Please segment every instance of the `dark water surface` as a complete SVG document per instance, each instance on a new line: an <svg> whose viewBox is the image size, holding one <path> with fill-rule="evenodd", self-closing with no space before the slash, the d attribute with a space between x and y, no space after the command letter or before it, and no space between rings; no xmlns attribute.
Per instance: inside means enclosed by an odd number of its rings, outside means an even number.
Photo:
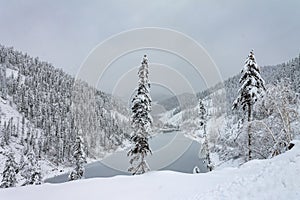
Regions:
<svg viewBox="0 0 300 200"><path fill-rule="evenodd" d="M203 163L203 160L199 158L200 144L187 138L180 132L171 132L169 133L159 134L150 139L149 141L153 154L146 158L147 162L152 170L169 170L182 172L187 173L192 173L195 166L198 166L202 172L206 172L206 169ZM88 164L85 167L85 178L104 177L110 177L118 175L130 175L127 171L129 164L129 158L126 156L127 152L123 151L121 152L117 152L110 155L103 160ZM60 183L68 181L68 174L62 174L48 179L44 182L53 183Z"/></svg>

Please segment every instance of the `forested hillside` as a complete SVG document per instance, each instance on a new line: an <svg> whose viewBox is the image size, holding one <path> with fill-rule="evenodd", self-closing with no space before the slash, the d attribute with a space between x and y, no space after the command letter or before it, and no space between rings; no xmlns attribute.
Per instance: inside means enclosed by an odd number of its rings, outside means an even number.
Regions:
<svg viewBox="0 0 300 200"><path fill-rule="evenodd" d="M261 75L263 77L267 84L275 84L281 81L288 83L292 88L295 93L300 93L300 54L299 56L285 63L280 64L273 66L266 66L260 67ZM235 98L235 94L236 94L239 88L239 84L240 74L237 72L234 76L226 80L222 83L219 83L213 87L206 90L196 95L200 98L204 98L210 95L218 90L223 89L226 94L226 103L230 105L232 104ZM232 114L231 106L228 106L226 110L228 114Z"/></svg>
<svg viewBox="0 0 300 200"><path fill-rule="evenodd" d="M253 118L251 122L251 133L253 136L252 147L253 159L263 159L272 157L286 151L289 147L289 142L300 137L299 111L300 73L300 57L296 57L288 62L274 66L270 66L260 67L260 73L265 82L265 90L263 98L257 100L253 108ZM208 111L207 131L209 140L210 150L216 159L214 161L217 166L224 162L233 161L240 164L246 161L246 153L248 149L246 132L248 128L246 110L241 109L233 111L232 107L240 89L240 80L241 74L236 75L196 95L198 99L202 99ZM175 98L169 99L172 105L176 105L161 118L163 119L168 118L165 123L179 126L182 131L186 132L186 135L202 144L204 140L204 136L199 124L199 109L197 103L189 108L183 107L176 103L177 99Z"/></svg>
<svg viewBox="0 0 300 200"><path fill-rule="evenodd" d="M0 48L0 83L1 103L10 109L15 110L20 114L9 113L3 110L3 105L0 109L1 114L0 127L0 145L7 151L1 151L0 153L5 155L11 151L6 148L12 142L19 146L18 151L25 155L33 152L39 159L45 158L53 163L57 164L69 165L72 160L72 147L78 134L84 136L85 150L88 157L93 158L98 158L106 154L106 152L114 150L118 147L129 137L128 133L127 118L127 110L122 103L109 95L95 89L84 82L77 80L60 69L56 68L51 64L46 62L40 61L39 58L33 58L26 54L1 45Z"/></svg>

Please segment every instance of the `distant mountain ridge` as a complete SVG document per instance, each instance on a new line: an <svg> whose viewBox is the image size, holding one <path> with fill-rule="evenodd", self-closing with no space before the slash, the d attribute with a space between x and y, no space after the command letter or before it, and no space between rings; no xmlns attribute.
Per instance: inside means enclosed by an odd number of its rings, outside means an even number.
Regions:
<svg viewBox="0 0 300 200"><path fill-rule="evenodd" d="M298 93L300 93L300 53L299 56L292 59L288 62L276 65L260 67L262 77L266 80L266 84L272 83L273 84L281 80L289 80L294 90ZM226 92L226 103L230 104L234 101L235 95L232 94L237 94L239 87L239 81L240 75L238 71L235 75L227 79L223 83L218 83L214 86L196 94L197 98L202 99L210 95L216 91L220 89L224 88ZM180 96L184 96L186 94L181 94L181 95L168 98L158 102L158 104L164 106L166 110L171 110L180 107L180 103L178 99ZM191 104L195 105L195 100L191 99L190 101L186 101L186 104ZM191 94L185 97L187 100ZM227 112L232 112L230 110ZM242 64L241 67L242 70Z"/></svg>

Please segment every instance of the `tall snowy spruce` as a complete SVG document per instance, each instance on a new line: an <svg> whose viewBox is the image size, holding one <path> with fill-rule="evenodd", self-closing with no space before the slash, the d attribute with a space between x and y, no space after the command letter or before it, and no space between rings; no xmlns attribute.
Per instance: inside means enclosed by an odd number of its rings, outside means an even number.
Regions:
<svg viewBox="0 0 300 200"><path fill-rule="evenodd" d="M248 125L248 131L247 129L248 137L248 160L252 160L252 153L251 148L252 142L251 123L253 110L253 106L257 101L258 99L262 97L265 90L265 83L260 74L260 71L255 59L253 51L253 49L248 56L245 62L245 64L241 72L241 77L239 83L240 81L241 86L238 92L238 96L234 102L233 105L233 109L235 109L239 107L241 107L247 117Z"/></svg>
<svg viewBox="0 0 300 200"><path fill-rule="evenodd" d="M0 96L4 99L6 100L7 98L7 82L6 78L7 80L6 75L6 64L2 63L4 64L0 64Z"/></svg>
<svg viewBox="0 0 300 200"><path fill-rule="evenodd" d="M75 169L70 173L69 177L69 181L80 179L83 177L84 172L84 168L83 166L85 162L86 164L86 159L85 154L83 148L83 141L81 137L79 136L76 137L75 143L73 147L74 152L73 155L75 163Z"/></svg>
<svg viewBox="0 0 300 200"><path fill-rule="evenodd" d="M131 156L130 163L131 166L128 170L134 175L138 174L142 174L150 170L150 169L145 159L147 155L152 153L148 143L148 139L150 135L152 122L152 118L150 114L151 108L151 104L150 89L150 85L148 77L149 71L148 63L148 59L146 55L144 55L141 65L138 71L138 76L139 78L137 92L135 96L132 100L132 111L131 122L133 130L133 135L132 133L131 139L133 146L127 155Z"/></svg>
<svg viewBox="0 0 300 200"><path fill-rule="evenodd" d="M205 161L207 166L207 170L210 171L214 170L213 169L213 164L212 164L210 156L208 136L206 131L207 117L207 111L202 100L200 98L199 103L199 112L200 126L203 130L204 139L203 148L202 146L204 153L205 151Z"/></svg>
<svg viewBox="0 0 300 200"><path fill-rule="evenodd" d="M19 168L16 162L15 161L14 155L11 153L10 153L6 161L3 173L2 174L3 176L0 187L3 188L15 187L17 182L16 177L17 172L18 174Z"/></svg>

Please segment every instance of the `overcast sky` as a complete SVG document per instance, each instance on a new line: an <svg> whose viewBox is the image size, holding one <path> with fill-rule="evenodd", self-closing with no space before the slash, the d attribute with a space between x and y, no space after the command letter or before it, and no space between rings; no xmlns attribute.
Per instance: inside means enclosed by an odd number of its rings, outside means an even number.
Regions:
<svg viewBox="0 0 300 200"><path fill-rule="evenodd" d="M182 0L178 1L164 0L152 0L144 1L138 0L108 1L100 0L94 1L32 0L0 0L0 43L7 46L13 46L17 49L28 53L33 56L37 56L74 75L76 74L81 64L94 47L109 37L120 32L135 28L150 27L159 27L177 30L191 37L204 47L219 69L224 79L239 72L250 49L254 49L257 61L259 65L277 64L287 61L300 53L300 0L275 0L271 1L253 0L249 1L233 0L224 1L208 0Z"/></svg>

